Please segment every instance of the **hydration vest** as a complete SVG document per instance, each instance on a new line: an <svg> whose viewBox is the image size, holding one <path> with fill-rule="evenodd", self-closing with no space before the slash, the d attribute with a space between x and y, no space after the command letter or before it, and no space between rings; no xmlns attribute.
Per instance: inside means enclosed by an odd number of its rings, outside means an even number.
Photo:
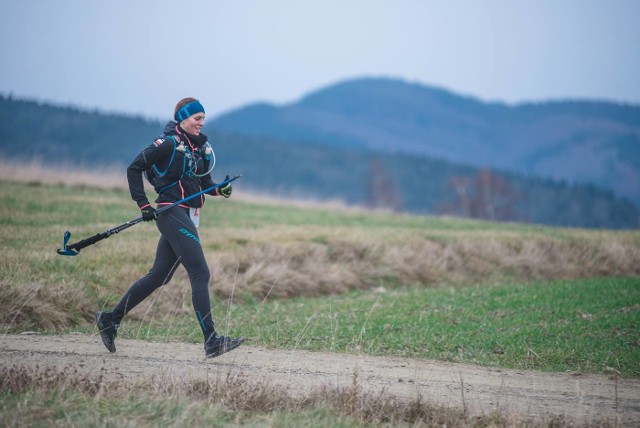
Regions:
<svg viewBox="0 0 640 428"><path fill-rule="evenodd" d="M167 135L155 141L155 145L173 143L173 148L169 160L164 165L153 164L143 173L148 182L152 185L158 194L175 185L184 178L200 178L211 172L215 162L215 156L210 144L207 142L198 150L193 150L189 144L184 144L177 135ZM201 162L201 172L198 174L198 169Z"/></svg>

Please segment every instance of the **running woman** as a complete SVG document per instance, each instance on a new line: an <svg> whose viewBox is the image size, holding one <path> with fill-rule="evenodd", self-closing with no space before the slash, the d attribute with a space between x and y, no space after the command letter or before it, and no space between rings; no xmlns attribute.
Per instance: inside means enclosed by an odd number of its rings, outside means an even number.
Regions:
<svg viewBox="0 0 640 428"><path fill-rule="evenodd" d="M155 221L161 234L157 247L155 260L149 272L134 282L113 310L96 312L96 321L103 343L110 352L116 352L115 342L118 326L125 315L157 289L168 283L179 265L183 265L188 274L192 291L192 301L196 316L204 337L204 348L206 357L216 357L238 347L246 339L221 336L216 331L212 317L209 293L210 273L197 231L200 209L205 202L203 194L158 215L146 196L143 183L143 175L147 177L158 195L156 202L159 207L169 205L215 185L210 174L213 167L213 153L206 135L201 132L205 118L205 111L201 103L195 98L184 98L177 103L174 112L174 121L167 122L163 135L137 155L126 171L131 196L140 209L144 221ZM232 185L228 183L210 192L211 196L231 197Z"/></svg>

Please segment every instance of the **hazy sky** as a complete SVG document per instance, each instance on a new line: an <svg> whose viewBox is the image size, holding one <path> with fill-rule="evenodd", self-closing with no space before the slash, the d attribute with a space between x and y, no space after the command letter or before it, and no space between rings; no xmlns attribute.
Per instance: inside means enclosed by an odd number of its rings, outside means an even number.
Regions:
<svg viewBox="0 0 640 428"><path fill-rule="evenodd" d="M2 23L0 27L0 94L162 119L170 118L176 101L190 95L201 99L210 117L255 101L290 102L309 92L348 78L367 76L387 76L437 86L487 101L519 102L566 98L594 98L640 105L640 0L316 0L204 0L200 1L132 0L0 0Z"/></svg>

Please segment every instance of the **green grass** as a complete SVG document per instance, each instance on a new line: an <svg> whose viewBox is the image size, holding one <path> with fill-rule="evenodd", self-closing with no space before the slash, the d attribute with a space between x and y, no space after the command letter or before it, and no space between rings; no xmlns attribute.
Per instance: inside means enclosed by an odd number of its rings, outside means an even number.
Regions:
<svg viewBox="0 0 640 428"><path fill-rule="evenodd" d="M640 231L595 231L429 217L272 205L220 199L207 203L199 232L214 275L211 283L214 318L224 333L248 335L252 344L273 347L414 357L525 369L603 373L614 369L624 376L640 377ZM127 191L0 182L0 240L4 252L0 262L0 321L3 333L36 330L51 333L74 330L93 332L93 313L100 308L113 306L130 284L149 269L159 234L152 224L142 224L88 248L75 258L56 255L65 230L72 230L72 243L136 217L138 212ZM193 313L187 276L180 270L170 283L126 318L118 337L201 341Z"/></svg>
<svg viewBox="0 0 640 428"><path fill-rule="evenodd" d="M220 327L227 334L247 336L250 344L268 347L422 358L508 368L595 373L617 372L626 377L640 377L640 278L620 278L536 283L523 285L435 289L398 289L382 292L357 292L322 298L300 298L265 303L252 301L230 307L222 305L214 310ZM124 323L119 330L120 337L160 340L167 337L196 342L200 341L199 332L193 329L193 320L188 315L183 318L166 321Z"/></svg>
<svg viewBox="0 0 640 428"><path fill-rule="evenodd" d="M233 199L208 202L199 231L214 276L210 284L215 323L223 334L248 336L250 346L430 359L509 368L587 373L616 373L624 377L640 378L640 231L595 231L346 210L335 210L242 202ZM329 390L297 399L278 389L240 379L224 379L220 383L150 382L136 385L106 378L79 378L72 368L52 369L39 374L26 368L0 368L0 426L118 426L345 426L507 426L509 421L496 414L478 418L420 401L406 403L388 395L366 396L359 389ZM65 230L72 231L72 243L139 216L126 190L0 182L0 244L0 334L34 330L47 334L77 331L95 334L93 315L96 310L114 305L130 284L149 269L159 234L152 224L141 224L82 251L76 258L56 255ZM117 337L201 343L201 335L193 312L187 275L180 269L168 284L126 317ZM554 420L531 426L573 426L572 421Z"/></svg>

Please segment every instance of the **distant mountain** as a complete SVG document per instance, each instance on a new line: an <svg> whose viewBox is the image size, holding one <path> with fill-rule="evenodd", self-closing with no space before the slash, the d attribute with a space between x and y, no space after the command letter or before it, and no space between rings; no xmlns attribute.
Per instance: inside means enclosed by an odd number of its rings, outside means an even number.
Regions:
<svg viewBox="0 0 640 428"><path fill-rule="evenodd" d="M362 144L343 144L331 145L233 133L208 126L207 132L213 145L217 160L213 179L219 181L227 174L243 173L243 178L237 182L237 192L246 189L283 198L310 198L318 200L342 200L350 204L421 214L445 214L501 221L518 221L552 225L599 228L639 228L640 222L639 209L628 200L617 197L610 191L590 185L572 185L562 181L527 177L494 169L482 169L421 155L372 151ZM119 167L125 175L125 169L137 153L161 135L164 123L131 116L103 113L16 99L0 95L0 115L8 119L0 122L0 157L14 161L38 160L54 168L87 168L106 165Z"/></svg>
<svg viewBox="0 0 640 428"><path fill-rule="evenodd" d="M417 154L481 168L491 168L532 176L566 181L570 183L587 183L610 189L617 194L631 199L640 207L640 106L620 105L607 102L585 101L560 101L532 104L509 105L498 103L485 103L473 98L460 96L446 90L389 79L363 78L336 84L310 94L297 102L285 105L255 104L218 116L211 126L224 131L282 139L293 142L311 142L341 147L358 148L387 153Z"/></svg>

